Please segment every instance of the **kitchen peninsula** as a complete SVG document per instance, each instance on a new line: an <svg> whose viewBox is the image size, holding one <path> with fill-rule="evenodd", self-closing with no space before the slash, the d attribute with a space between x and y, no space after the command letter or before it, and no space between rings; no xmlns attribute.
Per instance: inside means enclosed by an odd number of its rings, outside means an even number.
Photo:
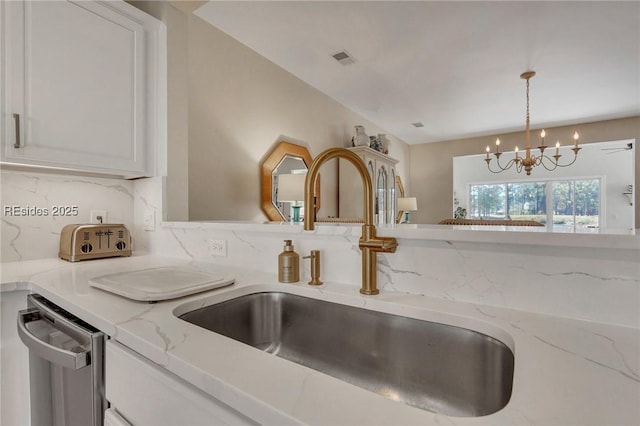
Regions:
<svg viewBox="0 0 640 426"><path fill-rule="evenodd" d="M21 289L36 291L107 333L116 344L153 366L178 377L229 409L233 418L268 424L559 424L636 424L640 419L636 402L640 396L640 328L638 324L638 238L634 236L549 236L548 242L528 240L530 234L502 232L503 243L491 233L426 227L381 229L379 234L399 236L398 252L380 260L381 295L364 297L357 292L359 281L353 279L359 268L355 226L320 226L311 234L291 225L210 223L163 223L151 239L146 240L153 254L122 259L107 259L70 264L57 259L2 264L2 291ZM476 418L453 418L413 408L184 322L175 315L239 295L262 291L281 291L405 316L467 327L498 338L510 347L515 357L513 395L505 408L488 416ZM236 276L236 284L227 288L151 305L132 301L88 287L88 279L108 272L187 264L208 271L224 271ZM301 284L277 284L273 255L281 247L270 244L284 238L293 238L302 251L318 248L324 251L323 286L315 290L304 284L309 272L306 266ZM212 258L205 253L207 237L227 238L228 258ZM124 415L136 416L136 401L112 395L114 406ZM498 281L498 266L505 269L504 282ZM249 267L248 259L265 258ZM533 285L523 277L536 274ZM428 263L422 270L415 265ZM504 260L496 266L496 257Z"/></svg>

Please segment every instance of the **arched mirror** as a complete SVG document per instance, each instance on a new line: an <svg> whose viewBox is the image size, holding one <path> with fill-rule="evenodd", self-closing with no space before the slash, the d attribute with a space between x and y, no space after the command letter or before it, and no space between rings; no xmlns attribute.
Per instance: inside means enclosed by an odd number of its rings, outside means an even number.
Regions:
<svg viewBox="0 0 640 426"><path fill-rule="evenodd" d="M376 205L377 223L382 225L386 223L387 215L387 172L385 167L381 166L378 172L378 175L376 181Z"/></svg>
<svg viewBox="0 0 640 426"><path fill-rule="evenodd" d="M369 161L367 166L372 180L373 181L375 177L373 162L371 161Z"/></svg>
<svg viewBox="0 0 640 426"><path fill-rule="evenodd" d="M395 176L395 190L396 198L404 197L405 195L405 191L402 180L400 176ZM400 210L396 213L396 223L400 223L401 222L404 211Z"/></svg>
<svg viewBox="0 0 640 426"><path fill-rule="evenodd" d="M390 179L390 183L388 195L388 214L387 223L396 223L397 198L396 183L396 174L394 169L391 169Z"/></svg>
<svg viewBox="0 0 640 426"><path fill-rule="evenodd" d="M312 162L311 156L305 147L287 142L281 141L268 153L261 165L261 208L270 221L292 221L295 215L298 221L303 219L297 215L302 211L303 203L303 177ZM316 213L320 208L320 178L316 182L316 186L314 195L316 200Z"/></svg>

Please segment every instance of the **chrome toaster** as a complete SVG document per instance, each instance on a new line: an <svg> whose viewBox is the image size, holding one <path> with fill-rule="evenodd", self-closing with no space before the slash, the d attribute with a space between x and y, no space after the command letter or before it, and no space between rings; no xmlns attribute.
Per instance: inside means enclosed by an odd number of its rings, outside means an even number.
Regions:
<svg viewBox="0 0 640 426"><path fill-rule="evenodd" d="M132 254L131 245L131 237L129 232L123 224L72 224L64 227L61 232L60 239L59 257L70 262L75 262L83 260L123 256L129 256Z"/></svg>

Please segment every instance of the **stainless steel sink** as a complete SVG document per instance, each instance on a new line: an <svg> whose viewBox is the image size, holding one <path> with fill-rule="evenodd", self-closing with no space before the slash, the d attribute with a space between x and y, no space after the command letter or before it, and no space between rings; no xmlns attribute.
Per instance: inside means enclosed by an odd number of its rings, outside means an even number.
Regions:
<svg viewBox="0 0 640 426"><path fill-rule="evenodd" d="M387 397L421 409L448 415L469 417L487 415L498 411L508 403L512 389L514 362L513 353L505 344L487 335L463 328L415 319L278 292L265 292L246 295L183 314L181 319L291 361L314 369Z"/></svg>

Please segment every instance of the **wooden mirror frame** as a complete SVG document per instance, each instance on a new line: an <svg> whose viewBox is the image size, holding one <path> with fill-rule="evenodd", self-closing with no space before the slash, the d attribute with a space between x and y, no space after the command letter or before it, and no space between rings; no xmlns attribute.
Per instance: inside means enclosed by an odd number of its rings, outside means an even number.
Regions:
<svg viewBox="0 0 640 426"><path fill-rule="evenodd" d="M273 204L272 188L273 184L272 180L273 172L285 157L288 156L300 158L305 164L308 170L312 162L312 158L307 148L299 145L284 141L280 141L271 151L261 163L261 208L270 221L285 221L285 218L277 207ZM315 189L316 203L316 213L320 208L320 177L318 176Z"/></svg>
<svg viewBox="0 0 640 426"><path fill-rule="evenodd" d="M395 180L395 185L397 185L399 193L399 197L397 194L396 197L396 203L398 198L406 196L405 195L405 190L402 181L401 177L398 175L396 175ZM404 211L400 210L397 212L396 219L396 223L398 224L401 222Z"/></svg>

